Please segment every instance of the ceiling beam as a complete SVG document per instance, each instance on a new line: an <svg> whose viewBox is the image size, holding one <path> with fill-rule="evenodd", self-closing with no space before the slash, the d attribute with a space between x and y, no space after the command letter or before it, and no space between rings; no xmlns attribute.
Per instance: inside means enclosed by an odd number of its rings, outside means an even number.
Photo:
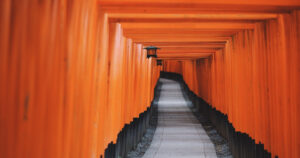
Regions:
<svg viewBox="0 0 300 158"><path fill-rule="evenodd" d="M133 42L137 43L152 42L226 42L232 37L201 37L193 38L187 37L189 38L154 38L150 39L144 38L132 38Z"/></svg>
<svg viewBox="0 0 300 158"><path fill-rule="evenodd" d="M249 1L231 0L225 0L227 1L219 0L188 0L190 1L182 0L163 0L165 1L159 0L99 0L99 4L103 6L134 6L139 7L137 6L150 7L167 7L172 8L177 7L175 8L189 7L193 8L198 7L214 7L212 6L218 7L223 6L224 8L241 6L239 7L247 6L251 7L252 6L261 6L270 7L274 6L281 7L296 6L300 6L300 2L297 0L271 0L273 1L267 0L253 0Z"/></svg>
<svg viewBox="0 0 300 158"><path fill-rule="evenodd" d="M110 22L191 22L212 21L242 21L261 20L276 19L278 16L278 14L272 13L241 13L237 14L229 13L215 13L193 14L155 14L151 13L146 14L122 13L109 13L108 16Z"/></svg>
<svg viewBox="0 0 300 158"><path fill-rule="evenodd" d="M255 24L250 22L207 22L189 23L191 22L183 23L179 23L181 22L175 23L177 22L171 23L129 23L121 22L122 28L127 29L129 28L134 29L207 29L211 30L216 29L216 30L221 29L231 29L229 30L236 29L253 29L255 28Z"/></svg>

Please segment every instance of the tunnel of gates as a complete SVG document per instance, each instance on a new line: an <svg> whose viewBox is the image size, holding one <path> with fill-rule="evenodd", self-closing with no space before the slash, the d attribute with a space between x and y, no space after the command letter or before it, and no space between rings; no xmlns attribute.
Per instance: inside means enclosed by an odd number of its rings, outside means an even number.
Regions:
<svg viewBox="0 0 300 158"><path fill-rule="evenodd" d="M197 96L223 115L227 116L229 121L237 131L248 134L257 143L264 144L264 150L280 157L300 157L300 100L298 96L300 89L300 61L300 2L296 0L265 0L239 1L235 0L221 1L217 0L201 1L170 0L166 1L154 0L113 0L32 0L26 1L0 0L0 149L0 158L67 158L98 157L103 154L108 145L117 141L118 134L126 124L129 124L149 107L153 98L153 92L161 71L175 72L182 75L190 90ZM143 47L153 45L163 48L158 53L158 58L163 60L163 65L158 67L154 58L147 58Z"/></svg>

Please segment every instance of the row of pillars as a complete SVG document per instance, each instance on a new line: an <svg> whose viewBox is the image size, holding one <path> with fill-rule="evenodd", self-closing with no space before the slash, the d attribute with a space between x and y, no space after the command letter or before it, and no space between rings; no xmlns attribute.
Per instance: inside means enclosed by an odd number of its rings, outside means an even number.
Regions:
<svg viewBox="0 0 300 158"><path fill-rule="evenodd" d="M232 124L228 121L228 117L208 104L202 99L200 98L191 91L183 80L181 75L173 73L162 72L161 77L175 80L179 81L182 85L183 89L187 94L187 95L192 102L194 109L198 109L198 112L207 118L215 127L219 134L223 137L228 141L229 147L233 157L240 158L238 157L249 158L271 158L272 154L264 149L264 144L258 143L247 134L236 131ZM118 134L118 138L116 143L110 143L106 149L104 157L107 158L126 158L128 153L130 151L135 149L149 127L149 123L152 116L156 114L157 116L157 102L159 98L159 87L160 87L159 82L155 89L155 97L150 107L144 112L140 114L139 118L135 118L130 124L124 126L123 130ZM278 157L276 156L273 155L273 157ZM104 156L100 156L101 158Z"/></svg>
<svg viewBox="0 0 300 158"><path fill-rule="evenodd" d="M182 86L187 94L188 98L192 101L192 105L195 110L196 108L198 112L205 117L213 124L220 135L228 141L229 147L233 157L238 158L270 158L272 157L271 153L264 149L264 144L260 143L256 144L254 139L253 139L247 134L236 131L232 124L228 120L227 116L210 105L190 90L187 85L184 81L181 75L173 73L164 73L163 76L174 79L182 83ZM277 157L275 154L273 157Z"/></svg>
<svg viewBox="0 0 300 158"><path fill-rule="evenodd" d="M126 124L118 135L118 137L116 143L111 142L107 147L104 154L104 158L126 158L129 152L136 149L139 143L142 139L145 134L147 129L151 126L151 121L157 121L157 100L158 102L160 92L159 87L162 86L158 83L154 91L155 95L154 99L151 104L151 105L147 110L140 114L138 118L134 118L132 122L130 124ZM103 155L101 155L100 158L103 158Z"/></svg>
<svg viewBox="0 0 300 158"><path fill-rule="evenodd" d="M187 94L188 97L192 102L193 109L197 109L197 112L207 118L213 124L220 135L228 141L229 147L233 157L238 158L270 158L272 157L271 153L264 149L264 144L260 143L256 144L254 139L253 139L247 134L236 131L232 124L228 121L228 117L219 111L217 110L200 98L188 88L187 84L184 81L181 75L174 73L162 72L160 77L168 78L179 81L181 84L183 89ZM277 157L275 154L273 157Z"/></svg>
<svg viewBox="0 0 300 158"><path fill-rule="evenodd" d="M105 158L126 158L127 155L130 151L135 149L145 133L149 125L150 116L152 115L153 108L151 105L146 111L139 115L139 118L135 118L130 124L125 125L121 132L118 135L117 141L115 144L112 142L109 144L105 151Z"/></svg>

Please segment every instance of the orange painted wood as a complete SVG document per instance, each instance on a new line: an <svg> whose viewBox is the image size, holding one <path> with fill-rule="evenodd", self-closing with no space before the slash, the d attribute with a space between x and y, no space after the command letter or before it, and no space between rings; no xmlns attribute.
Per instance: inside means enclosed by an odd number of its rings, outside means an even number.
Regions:
<svg viewBox="0 0 300 158"><path fill-rule="evenodd" d="M246 1L228 0L198 1L170 0L164 1L150 0L92 0L30 1L2 0L0 4L0 144L0 157L7 158L68 158L97 157L103 154L108 144L116 141L117 135L125 124L129 123L149 106L153 97L153 93L160 71L176 72L182 74L190 89L214 107L227 115L237 130L248 134L258 142L265 144L265 148L273 154L282 157L300 157L300 125L299 75L300 29L300 2L296 0L262 0ZM156 66L156 59L147 59L144 46L154 45L162 48L158 55L163 60L163 66Z"/></svg>
<svg viewBox="0 0 300 158"><path fill-rule="evenodd" d="M208 59L201 59L197 61L183 63L184 67L177 69L181 71L185 80L193 91L217 109L226 114L237 130L248 134L258 142L265 144L265 148L273 154L282 157L299 157L299 125L297 125L299 118L300 99L293 96L299 94L298 83L294 82L299 79L299 64L295 61L299 61L299 48L300 38L298 29L299 27L299 20L295 20L299 17L299 11L295 11L290 14L283 14L276 20L271 20L264 23L256 23L256 28L252 31L250 30L237 33L226 45L226 48L222 51L218 51ZM197 71L197 77L194 76ZM194 73L193 69L196 69Z"/></svg>
<svg viewBox="0 0 300 158"><path fill-rule="evenodd" d="M211 6L214 5L224 5L222 6L231 5L257 5L262 5L269 6L267 5L287 6L295 6L295 5L299 6L300 2L296 0L289 0L285 1L277 0L272 1L264 0L243 1L233 0L224 1L220 0L202 1L196 0L192 0L187 3L183 0L168 0L164 1L154 0L145 0L141 1L137 0L99 0L101 4L106 4L110 5L117 4L125 4L138 5L147 4L151 6L150 4L155 5L162 5L160 6L166 5L178 7L182 6L191 5L197 6L200 5L207 5L211 4Z"/></svg>
<svg viewBox="0 0 300 158"><path fill-rule="evenodd" d="M99 157L110 142L115 141L118 133L125 124L129 123L149 106L153 97L153 90L159 75L159 69L154 60L146 58L146 54L141 45L135 46L131 40L123 36L120 24L109 24L107 16L97 5L97 1L92 0L84 1L79 0L73 1L42 1L18 2L14 0L5 0L0 2L1 13L0 22L1 26L0 49L0 158L48 158L64 158Z"/></svg>

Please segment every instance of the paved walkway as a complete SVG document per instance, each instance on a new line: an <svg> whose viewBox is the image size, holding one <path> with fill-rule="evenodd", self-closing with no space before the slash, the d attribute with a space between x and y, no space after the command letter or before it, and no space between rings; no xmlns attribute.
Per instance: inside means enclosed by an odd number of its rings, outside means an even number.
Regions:
<svg viewBox="0 0 300 158"><path fill-rule="evenodd" d="M217 158L214 146L210 139L203 128L199 122L188 107L188 103L183 96L179 83L175 81L161 78L160 80L163 84L160 96L158 103L158 121L157 128L154 135L152 142L149 148L146 152L143 158Z"/></svg>

